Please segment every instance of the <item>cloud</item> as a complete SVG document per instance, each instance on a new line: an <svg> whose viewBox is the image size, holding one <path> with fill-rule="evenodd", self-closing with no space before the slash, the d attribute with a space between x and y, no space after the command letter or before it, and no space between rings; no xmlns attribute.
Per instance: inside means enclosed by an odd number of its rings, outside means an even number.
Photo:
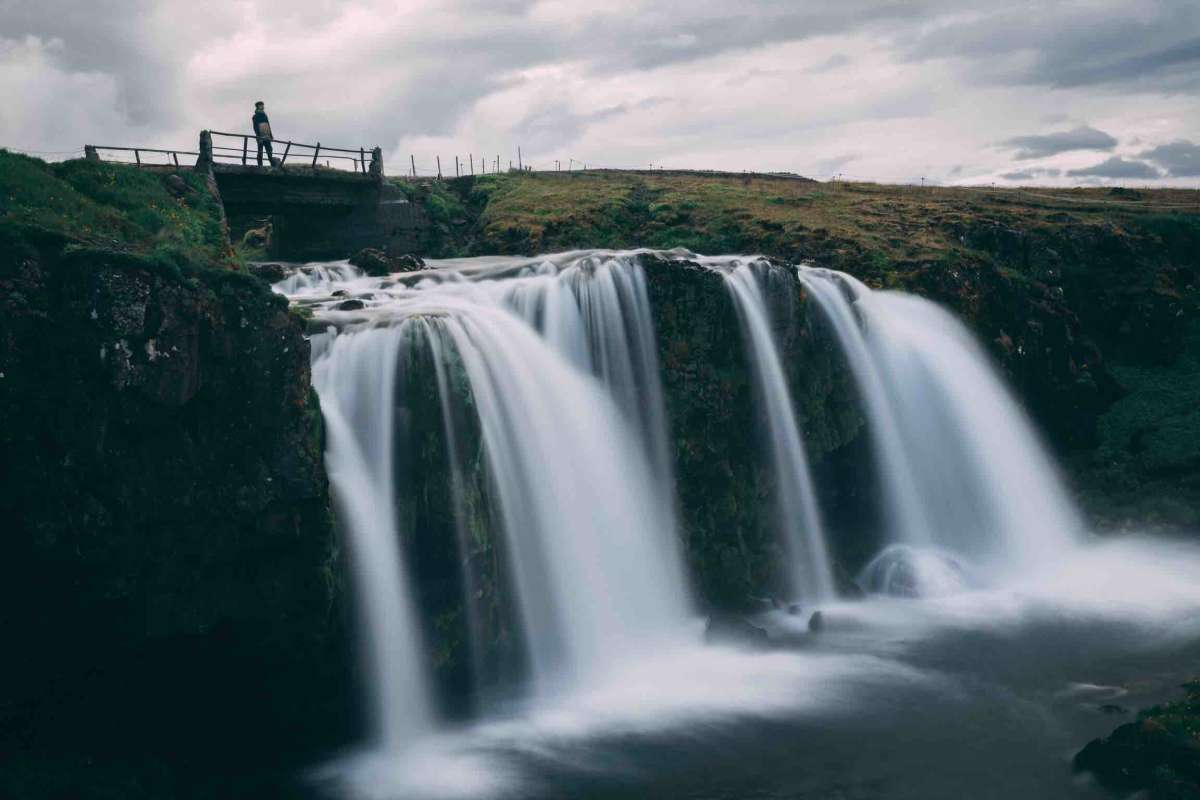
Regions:
<svg viewBox="0 0 1200 800"><path fill-rule="evenodd" d="M1055 168L1030 168L1002 174L999 176L1005 180L1014 181L1026 181L1044 178L1057 178L1062 174L1062 170Z"/></svg>
<svg viewBox="0 0 1200 800"><path fill-rule="evenodd" d="M1111 150L1118 145L1118 140L1105 132L1086 126L1080 126L1072 130L1040 135L1029 135L1014 137L1001 143L1001 147L1018 150L1014 156L1017 160L1024 160L1042 158L1068 152L1083 150Z"/></svg>
<svg viewBox="0 0 1200 800"><path fill-rule="evenodd" d="M1154 179L1160 177L1160 173L1151 165L1142 161L1127 160L1119 156L1114 156L1098 164L1086 168L1070 170L1067 175L1073 177L1093 177L1127 179Z"/></svg>
<svg viewBox="0 0 1200 800"><path fill-rule="evenodd" d="M1166 171L1169 177L1193 177L1200 176L1200 145L1187 140L1178 140L1139 153L1139 158L1153 162Z"/></svg>
<svg viewBox="0 0 1200 800"><path fill-rule="evenodd" d="M380 144L390 159L448 162L456 154L498 152L542 164L573 158L614 166L662 163L684 167L805 171L853 169L862 178L968 182L1022 169L1021 158L1045 158L1042 168L1086 168L1086 152L1147 151L1142 161L1160 166L1166 182L1180 183L1191 168L1169 149L1200 127L1200 62L1196 62L1200 7L1194 0L1084 0L1011 7L984 0L742 0L694 0L683 6L646 0L216 0L201 4L190 0L0 0L0 145L66 149L90 141L194 148L198 129L245 130L252 100L266 99L276 131L290 139L348 146ZM1042 179L1069 183L1067 173ZM1091 123L1070 131L1074 119Z"/></svg>

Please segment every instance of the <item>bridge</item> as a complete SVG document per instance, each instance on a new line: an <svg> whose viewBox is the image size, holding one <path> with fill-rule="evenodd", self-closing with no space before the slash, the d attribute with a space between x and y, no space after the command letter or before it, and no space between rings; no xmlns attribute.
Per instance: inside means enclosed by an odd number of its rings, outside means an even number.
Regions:
<svg viewBox="0 0 1200 800"><path fill-rule="evenodd" d="M399 188L385 180L382 151L379 147L350 149L272 139L276 154L275 163L258 165L256 136L201 130L197 151L85 145L85 159L126 162L148 170L168 172L192 171L205 175L224 208L232 241L239 242L248 231L270 226L269 257L290 260L312 260L342 258L364 247L386 247L399 252L415 252L424 218L419 209L409 202Z"/></svg>

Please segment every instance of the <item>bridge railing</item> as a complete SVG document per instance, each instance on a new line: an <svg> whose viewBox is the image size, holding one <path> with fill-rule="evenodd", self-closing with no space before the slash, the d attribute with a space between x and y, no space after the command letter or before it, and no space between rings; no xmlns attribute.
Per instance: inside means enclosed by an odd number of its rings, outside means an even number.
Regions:
<svg viewBox="0 0 1200 800"><path fill-rule="evenodd" d="M87 159L133 164L146 167L170 167L191 166L199 155L199 152L156 148L85 145L84 152ZM180 157L184 157L182 165Z"/></svg>
<svg viewBox="0 0 1200 800"><path fill-rule="evenodd" d="M364 148L351 149L326 146L320 143L312 144L301 143L288 140L271 139L275 157L281 165L288 163L290 157L294 163L304 164L316 168L320 166L369 174L376 156L375 149ZM212 157L215 162L249 165L258 163L258 136L211 131L213 139Z"/></svg>

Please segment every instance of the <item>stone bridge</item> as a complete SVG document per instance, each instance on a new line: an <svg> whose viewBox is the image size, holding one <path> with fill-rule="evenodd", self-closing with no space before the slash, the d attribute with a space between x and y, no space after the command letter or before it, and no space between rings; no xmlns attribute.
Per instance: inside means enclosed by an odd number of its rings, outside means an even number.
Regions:
<svg viewBox="0 0 1200 800"><path fill-rule="evenodd" d="M394 252L417 252L421 229L426 222L419 208L408 202L402 190L385 179L381 148L351 150L275 140L276 156L274 165L257 165L255 136L201 131L198 152L86 146L86 158L100 159L100 151L132 151L139 167L164 171L191 170L210 176L224 208L233 242L238 242L251 230L270 228L268 250L270 258L295 261L343 258L364 247L386 248ZM143 158L156 153L166 155L166 163L154 164ZM180 161L180 156L195 157L194 167ZM352 169L333 167L335 163L344 167L350 162Z"/></svg>

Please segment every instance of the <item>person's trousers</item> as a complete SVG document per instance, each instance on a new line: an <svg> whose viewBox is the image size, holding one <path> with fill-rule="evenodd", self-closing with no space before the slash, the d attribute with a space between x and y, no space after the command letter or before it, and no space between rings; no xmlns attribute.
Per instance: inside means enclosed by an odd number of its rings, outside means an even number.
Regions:
<svg viewBox="0 0 1200 800"><path fill-rule="evenodd" d="M264 138L257 138L257 164L262 167L263 161L263 151L266 151L268 158L268 164L273 163L273 153L271 140Z"/></svg>

